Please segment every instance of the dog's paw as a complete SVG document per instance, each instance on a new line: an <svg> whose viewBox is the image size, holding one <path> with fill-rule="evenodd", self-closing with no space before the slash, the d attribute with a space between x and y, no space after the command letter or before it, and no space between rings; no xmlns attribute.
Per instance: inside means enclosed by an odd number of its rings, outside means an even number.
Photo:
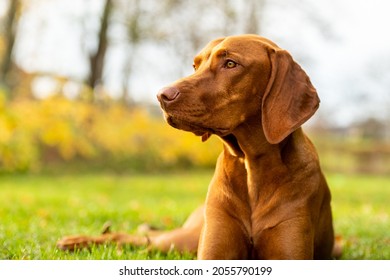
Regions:
<svg viewBox="0 0 390 280"><path fill-rule="evenodd" d="M67 236L63 238L57 242L57 248L58 248L65 251L72 251L76 250L90 247L93 242L92 238L87 236L79 235L77 236Z"/></svg>

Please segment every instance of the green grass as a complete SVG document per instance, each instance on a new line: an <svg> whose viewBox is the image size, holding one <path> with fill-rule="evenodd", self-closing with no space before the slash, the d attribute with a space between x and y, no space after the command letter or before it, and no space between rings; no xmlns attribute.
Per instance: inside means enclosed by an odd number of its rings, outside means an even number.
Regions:
<svg viewBox="0 0 390 280"><path fill-rule="evenodd" d="M328 177L328 181L331 188L333 199L333 214L336 234L341 235L345 242L343 259L390 259L390 177L333 175Z"/></svg>
<svg viewBox="0 0 390 280"><path fill-rule="evenodd" d="M159 252L149 252L143 248L135 248L127 247L120 251L113 245L95 247L90 251L85 250L73 253L59 251L55 246L56 242L61 236L80 233L87 234L99 234L103 224L108 220L112 221L114 231L134 232L139 224L145 222L164 228L173 228L181 224L196 206L204 200L208 183L212 177L212 172L193 172L165 175L113 175L108 173L72 175L8 175L0 177L0 259L190 259L194 256L186 255L182 256L174 252L163 254ZM332 190L335 231L342 236L345 242L343 259L390 259L390 178L358 176L330 175L328 180Z"/></svg>

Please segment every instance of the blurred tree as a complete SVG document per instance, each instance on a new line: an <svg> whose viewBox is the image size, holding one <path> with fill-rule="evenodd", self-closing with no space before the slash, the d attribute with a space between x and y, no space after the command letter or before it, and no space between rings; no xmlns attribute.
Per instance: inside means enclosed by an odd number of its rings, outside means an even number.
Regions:
<svg viewBox="0 0 390 280"><path fill-rule="evenodd" d="M116 11L125 17L123 21L126 29L125 58L125 62L123 67L122 88L122 101L125 103L132 103L130 78L132 74L134 62L132 61L135 59L137 51L139 46L142 42L145 37L147 37L151 29L151 28L152 21L148 21L148 26L144 26L141 21L142 17L147 16L142 8L142 2L139 0L133 0L131 1L122 1L117 3L116 7Z"/></svg>
<svg viewBox="0 0 390 280"><path fill-rule="evenodd" d="M168 44L168 48L174 50L175 59L180 60L178 69L180 76L184 75L190 67L189 66L193 56L197 52L209 41L213 39L235 33L239 21L246 17L236 16L242 13L239 10L241 5L237 5L238 1L206 0L193 1L178 0L165 1L161 12L165 15L161 17L157 27L159 34L164 34L165 40Z"/></svg>
<svg viewBox="0 0 390 280"><path fill-rule="evenodd" d="M105 4L102 17L101 22L100 28L98 36L98 45L96 51L90 55L90 72L89 77L87 82L91 89L95 89L102 84L102 78L104 66L106 52L108 47L108 38L107 34L109 25L109 21L112 9L113 3L112 5L112 0L105 0ZM88 96L91 101L95 100L93 95L94 91L91 91L92 96Z"/></svg>
<svg viewBox="0 0 390 280"><path fill-rule="evenodd" d="M171 37L171 32L165 28L166 26L162 23L170 20L170 14L173 9L183 1L181 0L169 0L165 1L143 0L116 0L114 3L114 23L118 23L124 27L125 31L124 39L120 43L124 45L124 59L122 75L122 101L128 104L132 102L131 89L131 84L133 72L136 67L137 59L139 56L139 50L140 46L150 44L157 45Z"/></svg>
<svg viewBox="0 0 390 280"><path fill-rule="evenodd" d="M359 134L363 139L366 139L381 140L386 138L386 124L381 120L377 119L373 117L368 117L368 118L355 124L355 128Z"/></svg>
<svg viewBox="0 0 390 280"><path fill-rule="evenodd" d="M1 62L0 77L0 82L4 84L8 88L12 87L12 83L11 79L10 74L12 67L12 57L17 31L18 16L17 16L20 6L20 0L10 0L9 3L8 10L6 16L3 33L4 32L5 43L4 52Z"/></svg>
<svg viewBox="0 0 390 280"><path fill-rule="evenodd" d="M218 37L241 33L249 33L262 34L264 27L264 19L268 12L275 6L286 7L297 11L302 15L311 14L307 21L314 22L313 26L319 28L324 36L329 36L332 32L328 27L326 20L318 14L308 0L301 2L297 0L289 2L282 0L275 1L259 0L200 0L196 1L180 0L166 0L162 1L146 0L115 0L114 5L115 14L113 20L124 18L123 23L126 29L125 56L122 74L122 84L123 100L131 101L131 85L133 72L141 56L140 46L156 46L160 49L166 48L169 57L174 57L178 77L189 73L193 55L198 51L209 41ZM307 61L309 58L304 57Z"/></svg>
<svg viewBox="0 0 390 280"><path fill-rule="evenodd" d="M248 15L246 24L245 29L245 33L254 34L261 34L261 28L264 10L265 8L266 0L250 0L247 5L247 9L248 9L247 13Z"/></svg>

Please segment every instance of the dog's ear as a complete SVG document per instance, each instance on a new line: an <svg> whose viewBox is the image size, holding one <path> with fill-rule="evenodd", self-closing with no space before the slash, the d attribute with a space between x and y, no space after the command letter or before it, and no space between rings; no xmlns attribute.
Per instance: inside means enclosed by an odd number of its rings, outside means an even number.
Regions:
<svg viewBox="0 0 390 280"><path fill-rule="evenodd" d="M316 91L311 83L309 78L299 65L295 62L287 51L271 49L269 53L271 64L271 73L269 81L262 100L262 124L267 141L272 144L276 144L281 142L285 138L299 127L315 113L319 106L319 99Z"/></svg>

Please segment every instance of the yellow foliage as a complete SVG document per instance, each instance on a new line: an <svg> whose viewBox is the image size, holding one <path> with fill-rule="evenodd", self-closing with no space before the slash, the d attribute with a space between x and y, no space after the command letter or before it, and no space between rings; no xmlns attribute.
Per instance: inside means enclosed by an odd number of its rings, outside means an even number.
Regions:
<svg viewBox="0 0 390 280"><path fill-rule="evenodd" d="M211 138L207 143L201 143L201 139L190 133L179 131L170 127L165 122L162 117L153 117L143 108L132 109L119 103L110 103L102 105L95 105L81 101L72 101L60 96L56 96L40 101L24 98L6 102L0 95L0 171L30 170L35 169L43 164L50 164L51 160L70 162L77 159L100 161L109 164L116 161L125 162L140 168L151 168L170 167L181 165L213 166L220 150L220 145L215 138Z"/></svg>
<svg viewBox="0 0 390 280"><path fill-rule="evenodd" d="M5 92L0 89L0 172L26 171L35 170L55 162L63 162L70 166L81 159L87 165L104 166L131 170L132 168L148 170L191 166L213 167L222 148L220 141L216 137L212 137L205 143L201 143L201 139L188 132L180 131L171 127L164 121L162 116L151 116L145 108L130 108L120 103L110 102L96 105L80 100L73 101L60 96L56 96L40 101L22 97L6 101ZM360 141L356 143L344 142L328 137L321 137L316 140L323 166L326 170L351 171L365 171L368 165L373 170L388 173L389 159L389 143L367 142Z"/></svg>

